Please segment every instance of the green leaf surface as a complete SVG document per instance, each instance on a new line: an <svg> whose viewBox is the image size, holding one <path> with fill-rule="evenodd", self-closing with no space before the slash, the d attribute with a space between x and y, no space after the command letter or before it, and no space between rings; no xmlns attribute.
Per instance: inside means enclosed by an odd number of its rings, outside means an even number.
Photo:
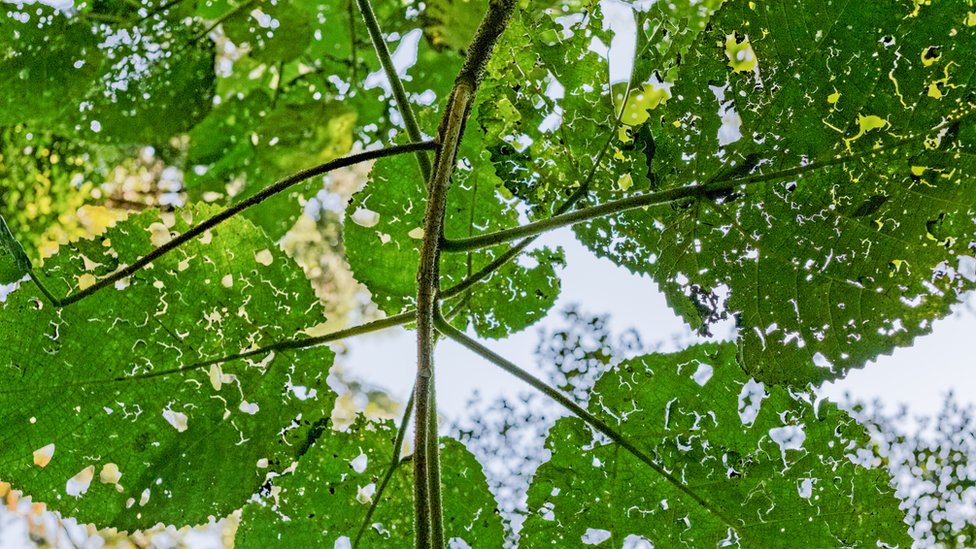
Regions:
<svg viewBox="0 0 976 549"><path fill-rule="evenodd" d="M158 143L186 130L206 114L211 106L214 78L214 48L208 38L198 38L196 25L179 20L146 19L138 22L94 23L81 16L68 16L46 7L9 5L0 16L0 126L34 122L39 128L55 129L90 141L121 143Z"/></svg>
<svg viewBox="0 0 976 549"><path fill-rule="evenodd" d="M278 180L301 169L313 167L346 154L352 146L356 112L339 102L315 101L299 88L278 98L277 105L273 106L270 97L262 91L255 91L242 99L232 98L212 111L190 134L190 145L187 159L194 167L186 178L191 198L230 205L245 199ZM317 177L294 187L246 211L244 215L261 227L275 240L281 238L293 225L303 210L304 201L322 188L322 177Z"/></svg>
<svg viewBox="0 0 976 549"><path fill-rule="evenodd" d="M670 100L653 125L656 148L653 174L635 174L633 192L645 192L705 182L748 180L711 196L589 223L576 229L581 240L596 252L636 272L653 274L674 307L695 327L707 328L716 319L732 315L738 323L743 365L761 380L801 384L835 378L926 333L975 282L971 267L976 251L972 112L976 110L970 90L976 52L976 29L965 25L970 7L962 2L944 2L912 11L883 1L802 4L783 0L758 3L732 2L723 7L685 58ZM596 202L613 199L610 193L596 193Z"/></svg>
<svg viewBox="0 0 976 549"><path fill-rule="evenodd" d="M609 539L614 547L645 540L657 547L711 547L729 545L747 547L854 547L911 545L887 472L858 465L854 450L869 441L864 429L835 405L777 387L768 388L744 375L737 364L734 344L696 346L672 355L652 354L629 360L601 376L590 399L590 411L611 425L670 476L674 483L616 444L609 443L576 417L559 420L550 432L547 444L553 457L538 469L528 494L530 514L521 532L521 547L578 546Z"/></svg>
<svg viewBox="0 0 976 549"><path fill-rule="evenodd" d="M298 3L290 2L264 3L259 6L255 3L247 2L255 7L251 9L237 9L234 14L223 22L223 31L236 45L249 47L249 55L258 61L266 63L278 63L291 61L303 53L313 39L312 15Z"/></svg>
<svg viewBox="0 0 976 549"><path fill-rule="evenodd" d="M347 431L331 433L321 438L299 462L294 473L275 480L268 497L245 507L236 543L241 548L339 546L356 538L376 491L390 464L396 432L392 422L370 423L360 417ZM441 452L445 537L455 546L462 541L468 547L501 547L503 543L502 523L480 464L458 441L444 437L441 442ZM358 547L409 547L413 538L413 471L409 460L403 460L397 468Z"/></svg>
<svg viewBox="0 0 976 549"><path fill-rule="evenodd" d="M500 54L492 59L481 95L489 98L478 119L488 134L488 146L500 175L511 192L529 203L533 217L544 217L561 205L581 184L611 196L622 196L643 173L654 153L653 142L635 130L648 119L648 113L670 97L670 79L679 60L711 16L718 2L681 2L655 3L645 11L634 11L638 31L631 74L611 80L611 68L608 57L624 57L632 53L620 49L625 40L618 40L605 24L600 4L584 1L570 9L526 10L516 15L499 46Z"/></svg>
<svg viewBox="0 0 976 549"><path fill-rule="evenodd" d="M300 268L276 249L263 233L245 220L236 217L113 287L107 288L61 310L50 306L32 284L24 283L0 305L0 330L6 341L0 348L0 455L4 480L64 514L86 522L126 529L144 528L157 524L196 524L237 509L261 486L269 472L282 470L301 454L312 424L330 413L335 396L325 383L333 353L327 348L280 352L208 367L200 363L289 338L320 321L319 304ZM145 254L170 237L217 211L211 207L199 207L164 216L152 211L133 216L99 238L69 245L45 263L40 277L57 296L80 288Z"/></svg>
<svg viewBox="0 0 976 549"><path fill-rule="evenodd" d="M407 155L378 160L371 173L368 185L354 197L347 210L344 238L348 260L358 280L364 283L371 292L373 300L387 313L394 314L412 306L416 295L416 276L426 203L426 192L416 161ZM530 325L545 315L558 296L559 284L554 267L564 264L561 250L540 249L523 261L508 264L496 271L491 279L475 288L461 310L471 320L476 331L484 337L501 337ZM463 142L460 159L448 195L448 206L445 215L445 236L454 238L516 225L518 217L513 204L504 202L498 191L500 183L491 164L481 153L481 131L469 126ZM441 287L448 288L492 261L504 250L497 247L467 254L447 254L440 261Z"/></svg>

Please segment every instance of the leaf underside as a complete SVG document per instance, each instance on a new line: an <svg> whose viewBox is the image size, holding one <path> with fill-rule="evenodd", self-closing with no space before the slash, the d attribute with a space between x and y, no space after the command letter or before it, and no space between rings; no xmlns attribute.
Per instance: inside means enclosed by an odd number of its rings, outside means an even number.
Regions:
<svg viewBox="0 0 976 549"><path fill-rule="evenodd" d="M325 383L334 353L324 347L224 362L218 367L199 367L200 362L293 337L320 318L318 302L301 270L247 220L235 219L166 256L114 288L108 288L62 310L51 307L31 283L24 283L0 305L0 331L6 340L0 350L0 407L4 412L4 429L0 437L0 456L5 481L78 520L125 529L145 528L156 524L196 524L239 508L262 484L268 471L284 469L300 454L312 424L330 413L335 396ZM131 217L99 238L70 244L45 263L40 276L55 293L73 290L136 260L174 233L185 232L193 218L202 219L216 212L212 207L195 207L165 219L152 210Z"/></svg>
<svg viewBox="0 0 976 549"><path fill-rule="evenodd" d="M255 548L284 545L297 547L326 546L342 546L341 540L355 540L376 491L390 464L396 431L392 422L370 423L360 418L348 431L327 434L300 460L294 473L276 480L270 494L261 501L245 506L236 542L238 547ZM445 536L454 546L462 540L469 547L500 547L504 544L502 523L479 463L457 440L444 438L441 444ZM392 547L409 546L413 538L413 517L409 510L413 503L413 479L412 464L407 459L399 464L358 547Z"/></svg>
<svg viewBox="0 0 976 549"><path fill-rule="evenodd" d="M810 394L793 394L780 387L767 387L746 376L737 364L735 344L700 345L672 355L654 354L630 359L602 376L590 397L590 411L607 422L678 482L683 489L618 445L609 443L576 418L560 419L550 431L547 445L553 457L537 471L528 495L530 514L521 532L520 547L575 546L609 539L613 547L649 540L656 547L738 545L744 547L814 547L911 545L886 471L855 465L857 450L869 440L863 428L832 403L814 403Z"/></svg>

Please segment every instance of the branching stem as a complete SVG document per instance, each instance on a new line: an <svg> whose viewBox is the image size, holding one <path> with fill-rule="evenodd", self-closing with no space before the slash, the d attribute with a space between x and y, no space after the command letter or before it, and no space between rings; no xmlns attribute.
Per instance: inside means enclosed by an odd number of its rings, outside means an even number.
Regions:
<svg viewBox="0 0 976 549"><path fill-rule="evenodd" d="M724 194L740 186L746 186L798 176L827 167L846 163L858 158L903 146L911 142L911 139L904 139L883 147L878 147L862 153L839 156L793 168L739 178L723 177L719 176L709 182L657 192L642 194L555 216L525 225L468 238L444 241L441 246L441 250L447 252L463 252L496 245L520 238L538 235L555 229L637 208L673 202L684 199L696 199L707 198Z"/></svg>
<svg viewBox="0 0 976 549"><path fill-rule="evenodd" d="M516 5L515 0L491 0L486 14L476 32L463 66L457 77L438 131L438 139L441 145L436 156L432 176L428 183L428 197L424 220L424 232L417 275L417 371L415 401L415 521L416 532L415 545L417 549L443 549L445 545L442 514L439 458L434 397L434 358L435 334L434 319L439 307L439 261L448 191L465 125L477 90L498 38L503 32Z"/></svg>
<svg viewBox="0 0 976 549"><path fill-rule="evenodd" d="M198 224L137 260L132 264L98 281L91 286L77 293L58 299L48 290L34 274L32 270L28 273L41 291L55 307L63 307L79 301L116 282L132 275L159 258L243 211L257 205L289 188L313 177L362 162L405 153L437 149L438 143L431 141L427 141L387 147L363 152L339 158L315 167L300 171L265 188L248 198L229 207L212 217Z"/></svg>

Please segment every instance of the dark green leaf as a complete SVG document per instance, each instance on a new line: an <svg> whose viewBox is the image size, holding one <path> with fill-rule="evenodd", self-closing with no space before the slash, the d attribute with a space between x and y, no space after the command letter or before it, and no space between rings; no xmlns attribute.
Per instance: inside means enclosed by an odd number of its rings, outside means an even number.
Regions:
<svg viewBox="0 0 976 549"><path fill-rule="evenodd" d="M951 2L922 7L917 15L884 2L798 4L786 0L760 3L732 2L726 5L684 60L672 98L654 125L657 152L652 177L635 177L634 191L651 191L697 183L755 179L697 200L635 212L581 226L577 233L590 248L637 272L653 274L675 307L693 326L705 329L716 319L731 315L738 321L744 367L762 380L800 384L834 378L931 330L932 320L945 316L963 291L973 287L974 279L961 268L976 255L971 145L973 98L969 92L976 35L965 23L969 6ZM614 198L603 192L598 201Z"/></svg>

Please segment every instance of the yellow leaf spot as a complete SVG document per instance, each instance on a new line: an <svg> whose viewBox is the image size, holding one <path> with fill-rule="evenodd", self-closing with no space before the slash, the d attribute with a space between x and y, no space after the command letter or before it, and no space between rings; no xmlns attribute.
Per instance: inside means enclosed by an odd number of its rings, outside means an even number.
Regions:
<svg viewBox="0 0 976 549"><path fill-rule="evenodd" d="M928 96L936 99L940 99L945 96L944 89L953 89L959 87L956 85L950 84L949 81L951 77L950 70L956 63L950 61L944 68L944 77L941 79L935 80L929 84L928 91Z"/></svg>
<svg viewBox="0 0 976 549"><path fill-rule="evenodd" d="M99 476L100 482L106 484L117 484L122 475L118 467L115 463L108 463L103 466Z"/></svg>
<svg viewBox="0 0 976 549"><path fill-rule="evenodd" d="M165 224L158 222L151 224L147 229L150 233L150 238L152 245L158 247L168 243L171 239L171 235L169 230Z"/></svg>
<svg viewBox="0 0 976 549"><path fill-rule="evenodd" d="M85 273L78 277L78 284L79 290L84 290L92 286L96 283L96 279L93 275L89 273Z"/></svg>
<svg viewBox="0 0 976 549"><path fill-rule="evenodd" d="M266 266L270 266L273 261L273 257L271 253L268 249L263 249L255 254L255 260L260 264Z"/></svg>
<svg viewBox="0 0 976 549"><path fill-rule="evenodd" d="M624 173L618 180L618 186L621 191L626 191L633 186L633 179L630 173Z"/></svg>
<svg viewBox="0 0 976 549"><path fill-rule="evenodd" d="M911 169L911 173L915 176L919 176L923 175L927 168L922 166L912 166Z"/></svg>
<svg viewBox="0 0 976 549"><path fill-rule="evenodd" d="M965 22L966 25L971 27L976 26L976 12L968 12Z"/></svg>
<svg viewBox="0 0 976 549"><path fill-rule="evenodd" d="M35 466L42 468L46 467L52 459L55 451L55 444L51 443L33 452L33 462Z"/></svg>
<svg viewBox="0 0 976 549"><path fill-rule="evenodd" d="M914 8L913 12L906 16L905 18L913 18L918 16L922 7L925 6L931 5L931 0L913 0L914 4Z"/></svg>
<svg viewBox="0 0 976 549"><path fill-rule="evenodd" d="M827 99L828 104L835 105L839 100L841 96L841 93L835 90L835 92L829 95Z"/></svg>
<svg viewBox="0 0 976 549"><path fill-rule="evenodd" d="M646 122L649 117L649 111L653 110L671 98L670 85L660 85L654 82L650 82L643 85L640 90L635 90L629 95L626 103L623 109L621 120L624 124L631 126L637 126Z"/></svg>
<svg viewBox="0 0 976 549"><path fill-rule="evenodd" d="M853 137L844 139L845 144L849 150L851 143L862 137L864 135L872 130L885 128L888 124L888 122L879 116L873 115L866 116L860 115L858 117L859 132Z"/></svg>
<svg viewBox="0 0 976 549"><path fill-rule="evenodd" d="M726 35L726 41L725 46L726 54L730 61L728 65L735 73L750 72L756 68L757 62L755 53L748 38L744 38L740 41L734 34Z"/></svg>

